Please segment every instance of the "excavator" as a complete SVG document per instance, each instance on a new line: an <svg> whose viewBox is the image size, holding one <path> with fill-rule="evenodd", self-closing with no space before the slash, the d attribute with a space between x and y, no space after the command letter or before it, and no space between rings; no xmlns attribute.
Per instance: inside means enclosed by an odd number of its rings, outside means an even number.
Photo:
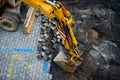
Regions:
<svg viewBox="0 0 120 80"><path fill-rule="evenodd" d="M47 0L17 0L17 2L13 5L11 6L16 7L23 2L23 3L27 4L43 14L47 17L54 21L55 23L55 25L61 37L61 39L62 43L67 51L67 53L66 54L61 51L59 53L54 59L53 61L66 71L72 73L73 73L82 62L83 61L81 55L82 57L82 52L78 49L77 44L78 46L78 43L73 32L72 27L74 27L73 21L70 13L64 6L61 2L57 2L55 3L51 1Z"/></svg>

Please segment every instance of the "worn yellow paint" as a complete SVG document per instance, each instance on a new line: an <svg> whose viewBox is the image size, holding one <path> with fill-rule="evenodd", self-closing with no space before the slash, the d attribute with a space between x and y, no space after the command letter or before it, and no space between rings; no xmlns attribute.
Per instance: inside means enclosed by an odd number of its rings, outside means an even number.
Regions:
<svg viewBox="0 0 120 80"><path fill-rule="evenodd" d="M21 56L20 54L13 54L11 57L11 58L8 71L7 74L7 76L8 80L11 80L11 77L13 72L13 68L12 68L15 61L15 60L19 60L23 62L27 67L28 68L30 69L31 68L31 64L30 66L29 62L25 61Z"/></svg>
<svg viewBox="0 0 120 80"><path fill-rule="evenodd" d="M8 71L7 74L7 76L8 80L10 80L12 75L12 70L13 72L12 68L14 61L14 60L11 56L11 58Z"/></svg>

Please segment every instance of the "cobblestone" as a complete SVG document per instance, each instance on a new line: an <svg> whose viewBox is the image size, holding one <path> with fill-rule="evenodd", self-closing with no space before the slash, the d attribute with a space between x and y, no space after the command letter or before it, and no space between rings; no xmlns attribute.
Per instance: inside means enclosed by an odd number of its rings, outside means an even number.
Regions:
<svg viewBox="0 0 120 80"><path fill-rule="evenodd" d="M38 61L36 52L28 51L25 49L36 50L37 50L38 40L38 39L40 35L40 29L41 25L40 21L41 17L40 16L35 19L30 35L24 33L23 26L24 25L20 25L18 29L18 31L14 32L7 32L0 29L0 48L4 48L4 50L0 49L0 80L52 80L48 77L52 75L48 73L50 72L44 73L43 70L44 60L39 60ZM12 70L10 73L9 70ZM9 77L6 76L9 75ZM12 64L12 68L11 66Z"/></svg>

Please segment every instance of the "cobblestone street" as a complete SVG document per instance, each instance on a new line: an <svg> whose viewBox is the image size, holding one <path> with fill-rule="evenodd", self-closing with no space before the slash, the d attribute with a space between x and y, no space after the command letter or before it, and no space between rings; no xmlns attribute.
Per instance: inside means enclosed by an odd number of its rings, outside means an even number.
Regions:
<svg viewBox="0 0 120 80"><path fill-rule="evenodd" d="M41 26L40 19L42 18L40 17L41 16L37 17L34 23L30 34L25 34L23 29L24 29L22 25L19 26L18 31L14 32L7 32L3 30L0 29L0 80L50 80L51 74L50 76L49 72L45 72L43 68L44 68L44 60L38 60L37 57L38 54L37 53L38 38L40 35L40 29L39 29Z"/></svg>

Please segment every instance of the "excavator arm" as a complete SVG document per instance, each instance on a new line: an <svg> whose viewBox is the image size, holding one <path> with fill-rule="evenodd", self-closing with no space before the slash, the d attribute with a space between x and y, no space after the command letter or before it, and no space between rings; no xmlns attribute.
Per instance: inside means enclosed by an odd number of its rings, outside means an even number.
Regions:
<svg viewBox="0 0 120 80"><path fill-rule="evenodd" d="M63 59L65 60L60 60L60 56L59 58L60 54L56 59L55 57L54 61L65 70L69 72L74 72L76 70L77 66L79 66L81 62L80 58L81 54L77 48L78 47L76 47L78 43L76 39L72 30L73 24L73 20L72 20L70 12L67 10L66 9L60 2L54 3L48 0L20 0L14 5L12 6L15 7L22 2L23 2L31 6L42 13L46 16L53 20L55 22L56 26L57 29L61 37L62 43L67 50L68 51L68 55L66 56L65 54L64 57L62 52L59 53L62 55L62 59Z"/></svg>

